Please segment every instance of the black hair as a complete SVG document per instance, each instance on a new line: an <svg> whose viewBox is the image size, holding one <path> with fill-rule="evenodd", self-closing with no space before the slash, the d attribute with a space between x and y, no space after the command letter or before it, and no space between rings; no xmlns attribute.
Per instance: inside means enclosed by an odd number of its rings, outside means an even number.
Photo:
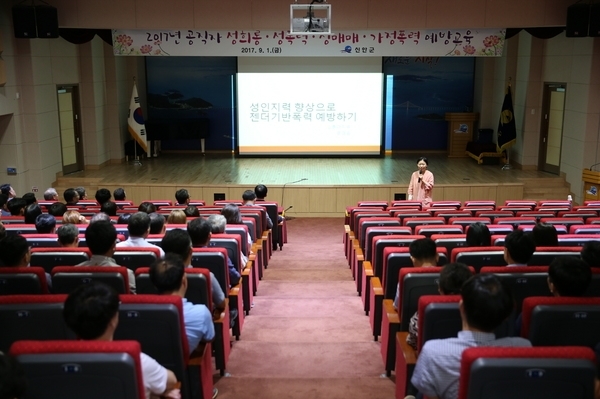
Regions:
<svg viewBox="0 0 600 399"><path fill-rule="evenodd" d="M444 265L440 273L439 288L442 294L449 295L460 294L461 288L462 286L473 274L466 264L457 262Z"/></svg>
<svg viewBox="0 0 600 399"><path fill-rule="evenodd" d="M187 227L187 231L191 239L193 246L198 246L207 245L211 232L211 225L206 219L202 218L196 218L188 223Z"/></svg>
<svg viewBox="0 0 600 399"><path fill-rule="evenodd" d="M117 313L119 308L119 295L113 288L99 282L93 282L80 285L69 294L65 302L63 310L63 317L68 327L80 338L86 340L93 340L98 338L104 334L108 327L110 322Z"/></svg>
<svg viewBox="0 0 600 399"><path fill-rule="evenodd" d="M27 205L30 205L36 203L37 201L35 194L31 192L30 192L23 194L22 198L26 201Z"/></svg>
<svg viewBox="0 0 600 399"><path fill-rule="evenodd" d="M36 222L36 218L43 213L43 212L39 204L36 203L28 205L25 209L24 216L24 222L27 224L35 224Z"/></svg>
<svg viewBox="0 0 600 399"><path fill-rule="evenodd" d="M595 240L589 241L584 244L581 251L581 256L582 260L586 262L590 267L600 267L600 241Z"/></svg>
<svg viewBox="0 0 600 399"><path fill-rule="evenodd" d="M507 235L505 239L505 246L511 258L516 262L522 264L528 263L535 251L535 244L532 235L521 230L517 229Z"/></svg>
<svg viewBox="0 0 600 399"><path fill-rule="evenodd" d="M114 190L113 194L114 200L122 201L125 200L126 196L125 190L122 188L118 188Z"/></svg>
<svg viewBox="0 0 600 399"><path fill-rule="evenodd" d="M27 383L24 370L23 368L14 357L0 352L0 399L17 399L22 397L26 391Z"/></svg>
<svg viewBox="0 0 600 399"><path fill-rule="evenodd" d="M150 266L149 275L151 281L160 294L171 293L179 289L181 286L185 272L185 266L182 257L174 253L167 253L163 259L159 259Z"/></svg>
<svg viewBox="0 0 600 399"><path fill-rule="evenodd" d="M64 203L60 202L55 202L48 207L48 213L56 217L58 217L62 218L65 212L67 212L68 208L67 207Z"/></svg>
<svg viewBox="0 0 600 399"><path fill-rule="evenodd" d="M7 195L7 197L9 196L10 192L11 185L9 184L2 184L0 187L0 192L3 194Z"/></svg>
<svg viewBox="0 0 600 399"><path fill-rule="evenodd" d="M86 242L92 254L97 255L104 255L116 244L117 234L115 227L110 222L101 220L90 224L85 231Z"/></svg>
<svg viewBox="0 0 600 399"><path fill-rule="evenodd" d="M221 214L226 217L227 223L228 224L241 224L243 223L240 211L238 206L234 204L230 203L229 203L225 205L221 211Z"/></svg>
<svg viewBox="0 0 600 399"><path fill-rule="evenodd" d="M0 208L4 208L4 207L8 201L8 196L6 194L0 193Z"/></svg>
<svg viewBox="0 0 600 399"><path fill-rule="evenodd" d="M52 233L56 226L56 219L53 215L47 214L41 214L36 217L35 223L36 231L41 234L45 234Z"/></svg>
<svg viewBox="0 0 600 399"><path fill-rule="evenodd" d="M428 164L428 159L426 157L422 156L421 158L420 156L417 160L417 164L421 161L425 162L427 166Z"/></svg>
<svg viewBox="0 0 600 399"><path fill-rule="evenodd" d="M105 188L101 188L96 191L95 198L97 202L101 205L106 202L110 200L112 196L111 192L107 189Z"/></svg>
<svg viewBox="0 0 600 399"><path fill-rule="evenodd" d="M255 195L256 193L257 198L262 199L263 199L267 196L268 190L268 189L265 185L261 184L258 184L254 189Z"/></svg>
<svg viewBox="0 0 600 399"><path fill-rule="evenodd" d="M140 212L144 212L148 214L151 213L156 212L157 210L156 206L153 203L149 202L143 202L139 205L138 210Z"/></svg>
<svg viewBox="0 0 600 399"><path fill-rule="evenodd" d="M579 297L584 295L588 288L591 282L592 274L590 266L585 262L577 257L569 256L561 256L556 258L549 264L548 275L549 281L553 284L560 296Z"/></svg>
<svg viewBox="0 0 600 399"><path fill-rule="evenodd" d="M21 215L21 211L27 206L27 204L25 200L21 198L13 198L12 200L8 201L7 206L12 216L19 216Z"/></svg>
<svg viewBox="0 0 600 399"><path fill-rule="evenodd" d="M76 186L75 190L78 194L79 195L79 199L82 200L87 196L85 188L81 186L77 187Z"/></svg>
<svg viewBox="0 0 600 399"><path fill-rule="evenodd" d="M79 194L77 192L74 188L69 188L64 191L63 196L67 204L68 203L74 203L78 202L79 198Z"/></svg>
<svg viewBox="0 0 600 399"><path fill-rule="evenodd" d="M189 205L184 209L184 213L186 214L186 217L199 217L200 215L199 209L195 206L191 205Z"/></svg>
<svg viewBox="0 0 600 399"><path fill-rule="evenodd" d="M165 224L165 216L156 212L153 212L148 215L150 219L150 234L161 234L164 226Z"/></svg>
<svg viewBox="0 0 600 399"><path fill-rule="evenodd" d="M57 230L57 235L59 243L63 245L73 244L77 238L79 234L79 229L73 224L66 224L60 226Z"/></svg>
<svg viewBox="0 0 600 399"><path fill-rule="evenodd" d="M186 204L186 201L189 200L190 197L188 191L185 189L180 189L176 191L175 196L176 199L178 204Z"/></svg>
<svg viewBox="0 0 600 399"><path fill-rule="evenodd" d="M510 315L514 308L514 304L512 296L507 286L498 277L493 274L476 274L465 282L462 287L461 293L466 321L472 327L485 332L492 332Z"/></svg>
<svg viewBox="0 0 600 399"><path fill-rule="evenodd" d="M27 254L29 250L29 246L26 238L18 234L11 234L0 240L0 262L7 267L13 267L20 266L23 259Z"/></svg>
<svg viewBox="0 0 600 399"><path fill-rule="evenodd" d="M485 223L477 222L470 225L467 230L466 235L466 244L468 247L491 246L491 235L489 229Z"/></svg>
<svg viewBox="0 0 600 399"><path fill-rule="evenodd" d="M128 222L132 214L130 213L126 213L119 215L117 222L117 224L128 224Z"/></svg>
<svg viewBox="0 0 600 399"><path fill-rule="evenodd" d="M536 247L551 246L558 246L558 234L556 229L553 225L545 223L537 223L533 228L531 232Z"/></svg>
<svg viewBox="0 0 600 399"><path fill-rule="evenodd" d="M160 245L165 253L173 253L179 255L182 259L186 259L188 257L191 246L191 239L187 231L180 229L174 229L167 231L162 240Z"/></svg>
<svg viewBox="0 0 600 399"><path fill-rule="evenodd" d="M410 243L409 250L410 256L422 262L429 261L435 264L437 255L437 250L435 242L429 238L424 238L420 239L417 239Z"/></svg>
<svg viewBox="0 0 600 399"><path fill-rule="evenodd" d="M116 203L109 200L101 204L100 211L110 216L117 216L117 212L118 208Z"/></svg>
<svg viewBox="0 0 600 399"><path fill-rule="evenodd" d="M254 191L250 190L247 190L243 192L242 199L245 201L254 201L257 197L256 193Z"/></svg>
<svg viewBox="0 0 600 399"><path fill-rule="evenodd" d="M140 237L144 235L149 230L150 226L150 218L147 213L141 212L135 212L130 218L128 222L128 226L127 228L131 236L136 237Z"/></svg>

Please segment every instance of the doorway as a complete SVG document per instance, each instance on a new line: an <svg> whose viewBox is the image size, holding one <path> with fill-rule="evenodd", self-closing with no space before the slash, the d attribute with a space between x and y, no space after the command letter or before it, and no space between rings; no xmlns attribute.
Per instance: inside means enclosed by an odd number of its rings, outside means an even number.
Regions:
<svg viewBox="0 0 600 399"><path fill-rule="evenodd" d="M63 175L72 173L83 170L83 148L81 136L81 128L78 86L75 85L71 86L57 86L58 109L59 115L59 124L61 143L62 165Z"/></svg>
<svg viewBox="0 0 600 399"><path fill-rule="evenodd" d="M544 87L542 111L542 119L540 135L539 158L538 169L558 175L560 171L561 148L563 131L564 109L566 94L566 84L562 83L545 83Z"/></svg>

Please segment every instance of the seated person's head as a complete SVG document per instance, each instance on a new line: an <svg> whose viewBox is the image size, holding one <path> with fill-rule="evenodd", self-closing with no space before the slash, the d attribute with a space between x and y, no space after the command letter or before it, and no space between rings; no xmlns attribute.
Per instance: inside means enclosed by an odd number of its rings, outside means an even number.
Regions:
<svg viewBox="0 0 600 399"><path fill-rule="evenodd" d="M586 262L590 267L600 267L600 241L592 240L594 241L589 241L584 244L581 251L581 256L582 260Z"/></svg>
<svg viewBox="0 0 600 399"><path fill-rule="evenodd" d="M44 193L44 200L49 201L59 201L58 194L55 188L48 188Z"/></svg>
<svg viewBox="0 0 600 399"><path fill-rule="evenodd" d="M11 234L0 240L0 261L4 267L27 267L30 260L30 248L26 238L17 234Z"/></svg>
<svg viewBox="0 0 600 399"><path fill-rule="evenodd" d="M122 188L118 188L114 190L113 195L115 201L124 201L126 198L126 194L124 189Z"/></svg>
<svg viewBox="0 0 600 399"><path fill-rule="evenodd" d="M4 194L0 194L0 209L5 209L3 210L8 211L7 205L8 201L8 196Z"/></svg>
<svg viewBox="0 0 600 399"><path fill-rule="evenodd" d="M212 235L213 234L221 234L225 232L227 222L224 216L222 215L211 214L207 219L208 222L210 226Z"/></svg>
<svg viewBox="0 0 600 399"><path fill-rule="evenodd" d="M14 357L0 352L0 399L19 399L23 397L26 391L27 383L24 370Z"/></svg>
<svg viewBox="0 0 600 399"><path fill-rule="evenodd" d="M135 237L143 237L149 233L150 225L150 218L147 213L141 212L137 212L132 215L129 220L127 229L128 229L130 236Z"/></svg>
<svg viewBox="0 0 600 399"><path fill-rule="evenodd" d="M65 224L69 223L76 224L85 224L88 222L86 218L77 211L75 210L67 210L62 216L63 220L62 223Z"/></svg>
<svg viewBox="0 0 600 399"><path fill-rule="evenodd" d="M66 189L63 195L64 198L67 204L74 204L78 202L79 200L79 195L75 189L73 188L69 188L67 189Z"/></svg>
<svg viewBox="0 0 600 399"><path fill-rule="evenodd" d="M491 246L491 236L490 232L488 228L484 223L476 222L469 226L466 232L466 245L470 247Z"/></svg>
<svg viewBox="0 0 600 399"><path fill-rule="evenodd" d="M182 287L182 283L186 280L185 275L185 267L183 259L178 255L174 253L167 253L163 259L159 259L151 265L149 272L150 279L155 287L157 288L159 294L170 294L179 291Z"/></svg>
<svg viewBox="0 0 600 399"><path fill-rule="evenodd" d="M517 229L507 235L505 239L504 250L504 258L507 263L527 264L535 251L535 244L532 235L521 230Z"/></svg>
<svg viewBox="0 0 600 399"><path fill-rule="evenodd" d="M251 203L253 204L257 197L256 193L254 191L250 190L245 190L242 196L244 203Z"/></svg>
<svg viewBox="0 0 600 399"><path fill-rule="evenodd" d="M54 203L48 207L48 213L56 217L57 218L63 218L63 216L68 210L67 206L63 203L59 202Z"/></svg>
<svg viewBox="0 0 600 399"><path fill-rule="evenodd" d="M438 286L439 293L442 295L455 295L460 294L461 288L462 286L473 274L466 264L456 262L444 265L441 271Z"/></svg>
<svg viewBox="0 0 600 399"><path fill-rule="evenodd" d="M254 191L258 199L263 199L267 196L268 190L268 189L265 185L261 184L260 184L255 187Z"/></svg>
<svg viewBox="0 0 600 399"><path fill-rule="evenodd" d="M420 239L417 239L412 242L409 247L410 256L414 266L433 266L437 265L438 257L436 245L434 241L429 238L424 238Z"/></svg>
<svg viewBox="0 0 600 399"><path fill-rule="evenodd" d="M156 206L153 203L149 202L143 202L139 205L138 210L139 212L143 212L148 214L151 213L156 212L157 210Z"/></svg>
<svg viewBox="0 0 600 399"><path fill-rule="evenodd" d="M176 191L175 196L177 203L182 205L184 204L188 204L189 202L190 197L188 191L185 189L181 189Z"/></svg>
<svg viewBox="0 0 600 399"><path fill-rule="evenodd" d="M41 214L36 217L35 223L36 231L41 234L47 234L55 232L56 222L56 218L49 214Z"/></svg>
<svg viewBox="0 0 600 399"><path fill-rule="evenodd" d="M111 192L107 189L106 188L102 188L98 190L97 189L95 196L96 201L101 205L106 202L110 200L112 196Z"/></svg>
<svg viewBox="0 0 600 399"><path fill-rule="evenodd" d="M110 256L114 253L117 237L117 232L112 223L105 221L99 221L89 225L85 231L85 236L87 245L93 255Z"/></svg>
<svg viewBox="0 0 600 399"><path fill-rule="evenodd" d="M118 323L119 297L118 293L112 288L104 284L97 282L93 282L80 285L69 294L65 302L63 310L63 317L67 326L74 332L79 339L88 340L111 340Z"/></svg>
<svg viewBox="0 0 600 399"><path fill-rule="evenodd" d="M185 215L188 217L200 217L200 213L198 208L197 207L192 205L188 205L184 210Z"/></svg>
<svg viewBox="0 0 600 399"><path fill-rule="evenodd" d="M192 249L192 244L189 233L182 229L173 229L166 232L162 240L160 245L166 254L171 253L175 254L181 257L184 261L188 263L191 259Z"/></svg>
<svg viewBox="0 0 600 399"><path fill-rule="evenodd" d="M25 209L24 214L24 222L27 224L35 224L36 218L43 213L41 207L36 203L28 205Z"/></svg>
<svg viewBox="0 0 600 399"><path fill-rule="evenodd" d="M154 212L149 214L150 222L150 234L163 234L165 231L165 218L163 215L156 212Z"/></svg>
<svg viewBox="0 0 600 399"><path fill-rule="evenodd" d="M180 209L175 209L177 210L172 210L168 216L166 222L168 224L185 224L187 221L187 217L184 211Z"/></svg>
<svg viewBox="0 0 600 399"><path fill-rule="evenodd" d="M21 198L13 198L12 200L8 201L7 205L8 209L12 216L23 216L24 214L25 209L27 205L25 200Z"/></svg>
<svg viewBox="0 0 600 399"><path fill-rule="evenodd" d="M498 277L493 274L476 274L464 283L461 289L461 301L459 306L461 311L461 316L471 329L473 329L484 332L492 332L506 319L507 319L513 310L514 306L512 295L504 283Z"/></svg>
<svg viewBox="0 0 600 399"><path fill-rule="evenodd" d="M225 205L221 211L221 214L226 217L227 224L243 224L242 219L240 211L238 206L234 204L229 203Z"/></svg>
<svg viewBox="0 0 600 399"><path fill-rule="evenodd" d="M59 245L63 247L77 247L79 242L79 229L73 224L66 224L61 226L57 229L57 233L58 241Z"/></svg>
<svg viewBox="0 0 600 399"><path fill-rule="evenodd" d="M111 219L109 215L103 212L99 212L92 216L92 217L89 221L90 224L93 223L100 221L107 221L112 223Z"/></svg>
<svg viewBox="0 0 600 399"><path fill-rule="evenodd" d="M592 275L590 266L582 260L578 258L569 256L558 256L550 263L548 273L548 283L550 292L557 296L578 297L583 296L591 283Z"/></svg>
<svg viewBox="0 0 600 399"><path fill-rule="evenodd" d="M537 223L532 230L532 236L536 247L554 246L558 246L558 235L556 229L553 225L544 223Z"/></svg>
<svg viewBox="0 0 600 399"><path fill-rule="evenodd" d="M187 227L187 231L191 239L193 247L200 247L207 246L210 241L211 235L211 225L206 219L202 218L196 218L189 223Z"/></svg>
<svg viewBox="0 0 600 399"><path fill-rule="evenodd" d="M75 190L78 194L79 196L79 200L87 200L87 195L86 190L84 187L80 186L78 187L76 187Z"/></svg>
<svg viewBox="0 0 600 399"><path fill-rule="evenodd" d="M119 215L117 222L117 224L128 224L128 222L132 214L130 213L126 213Z"/></svg>
<svg viewBox="0 0 600 399"><path fill-rule="evenodd" d="M109 200L102 204L101 203L100 211L110 216L117 216L117 212L118 208L115 202L113 202Z"/></svg>
<svg viewBox="0 0 600 399"><path fill-rule="evenodd" d="M37 203L37 200L34 193L30 192L26 193L21 197L26 201L27 206L32 204Z"/></svg>
<svg viewBox="0 0 600 399"><path fill-rule="evenodd" d="M16 194L13 188L10 184L2 184L0 187L0 192L5 195L9 198L13 198L16 197Z"/></svg>

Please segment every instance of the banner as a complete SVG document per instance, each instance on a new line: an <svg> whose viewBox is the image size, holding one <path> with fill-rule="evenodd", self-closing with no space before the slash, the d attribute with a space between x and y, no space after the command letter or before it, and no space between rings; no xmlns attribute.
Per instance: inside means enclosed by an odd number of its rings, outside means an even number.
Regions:
<svg viewBox="0 0 600 399"><path fill-rule="evenodd" d="M514 112L510 84L509 86L503 102L501 114L499 119L497 139L497 151L501 152L512 146L516 141L516 126L514 118Z"/></svg>
<svg viewBox="0 0 600 399"><path fill-rule="evenodd" d="M505 29L486 29L414 30L394 30L376 31L370 30L340 31L329 34L296 35L283 31L251 30L210 31L202 30L112 30L114 55L123 56L216 56L289 57L324 56L350 57L355 56L362 57L427 56L432 57L455 56L478 57L498 57L502 55L505 39Z"/></svg>
<svg viewBox="0 0 600 399"><path fill-rule="evenodd" d="M134 82L133 89L129 108L128 121L128 128L129 132L146 153L149 153L148 148L147 138L146 134L142 110L141 108L136 85Z"/></svg>

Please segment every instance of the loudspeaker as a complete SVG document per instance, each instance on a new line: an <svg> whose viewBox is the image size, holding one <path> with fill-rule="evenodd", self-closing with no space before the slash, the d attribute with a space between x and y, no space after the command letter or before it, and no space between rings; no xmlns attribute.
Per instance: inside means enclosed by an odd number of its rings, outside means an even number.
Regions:
<svg viewBox="0 0 600 399"><path fill-rule="evenodd" d="M35 12L35 6L17 5L12 8L14 31L15 38L36 38L37 36Z"/></svg>
<svg viewBox="0 0 600 399"><path fill-rule="evenodd" d="M566 37L588 37L588 30L590 19L590 4L575 4L568 7L567 12Z"/></svg>
<svg viewBox="0 0 600 399"><path fill-rule="evenodd" d="M589 36L594 37L600 37L600 3L595 3L591 5L590 17L589 30Z"/></svg>
<svg viewBox="0 0 600 399"><path fill-rule="evenodd" d="M39 5L35 7L37 31L37 38L59 38L59 26L58 22L57 9L54 7L46 5Z"/></svg>

